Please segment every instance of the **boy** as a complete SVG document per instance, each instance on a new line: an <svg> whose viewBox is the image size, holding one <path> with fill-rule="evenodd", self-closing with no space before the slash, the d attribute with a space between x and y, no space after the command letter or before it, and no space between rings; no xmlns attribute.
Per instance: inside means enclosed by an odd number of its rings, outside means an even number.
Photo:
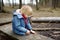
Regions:
<svg viewBox="0 0 60 40"><path fill-rule="evenodd" d="M30 33L35 34L35 31L33 31L29 20L28 17L29 16L33 15L32 14L32 8L30 6L26 5L24 7L23 5L21 9L16 9L18 10L14 11L13 15L12 24L13 32L20 35L27 35L25 34L29 35Z"/></svg>

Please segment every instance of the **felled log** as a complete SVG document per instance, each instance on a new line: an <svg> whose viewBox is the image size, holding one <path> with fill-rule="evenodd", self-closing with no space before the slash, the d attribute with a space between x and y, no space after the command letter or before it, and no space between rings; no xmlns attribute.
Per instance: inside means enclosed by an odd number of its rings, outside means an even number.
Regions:
<svg viewBox="0 0 60 40"><path fill-rule="evenodd" d="M37 23L44 22L60 22L60 17L40 17L34 18L33 16L32 21L32 22L36 23L35 22Z"/></svg>
<svg viewBox="0 0 60 40"><path fill-rule="evenodd" d="M54 30L60 30L60 28L33 28L33 30L38 31L43 31Z"/></svg>

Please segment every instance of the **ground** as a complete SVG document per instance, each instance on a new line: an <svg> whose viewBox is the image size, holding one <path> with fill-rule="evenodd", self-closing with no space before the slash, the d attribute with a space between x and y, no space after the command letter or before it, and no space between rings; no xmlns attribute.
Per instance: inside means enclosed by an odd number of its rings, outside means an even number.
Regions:
<svg viewBox="0 0 60 40"><path fill-rule="evenodd" d="M33 14L32 12L33 17L60 17L60 8L53 9L49 8L40 8L40 10L35 10L37 9L33 8ZM4 10L8 13L0 13L0 20L1 22L0 23L6 21L5 17L6 18L9 19L7 21L13 18L12 17L13 12L12 14L13 10L18 9L18 8L6 7L4 7ZM2 16L1 17L1 15L2 15ZM2 21L3 20L5 21Z"/></svg>
<svg viewBox="0 0 60 40"><path fill-rule="evenodd" d="M28 36L19 36L19 35L17 35L12 32L12 26L11 23L10 24L2 25L2 26L0 26L0 30L1 30L6 33L13 36L13 37L15 37L21 40L25 40L25 39L28 40L29 39L29 40L53 40L53 38L46 36L46 34L49 34L49 32L48 33L44 31L41 31L41 32L39 31L37 32L37 34L33 35L32 34ZM40 8L40 10L37 11L37 10L33 9L33 14L32 14L34 17L60 17L60 14L59 13L60 13L60 8L57 8L57 9L51 9L51 8ZM0 23L2 23L7 21L11 21L12 20L12 10L14 10L14 8L11 8L11 7L5 7L4 10L8 11L7 13L0 13ZM46 28L47 27L47 28L60 28L60 23L58 23L56 24L56 23L53 24L52 22L51 24L48 23L33 23L33 29L35 27L39 28L40 27L40 28ZM51 25L49 26L49 25ZM15 8L16 9L16 8ZM48 24L49 24L49 25ZM51 31L51 30L50 30ZM60 32L60 31L59 31ZM60 35L60 34L59 34ZM29 37L29 38L28 38ZM57 39L56 40L57 40Z"/></svg>

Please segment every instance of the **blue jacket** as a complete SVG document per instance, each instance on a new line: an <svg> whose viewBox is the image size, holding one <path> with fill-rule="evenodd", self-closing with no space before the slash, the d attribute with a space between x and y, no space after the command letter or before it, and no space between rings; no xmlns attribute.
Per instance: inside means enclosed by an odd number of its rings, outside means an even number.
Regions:
<svg viewBox="0 0 60 40"><path fill-rule="evenodd" d="M23 18L23 16L21 15L22 14L15 11L13 13L12 26L13 32L20 35L25 35L25 34L27 31L27 29L30 30L32 29L31 24L30 26L29 18L27 18L28 22L26 25Z"/></svg>

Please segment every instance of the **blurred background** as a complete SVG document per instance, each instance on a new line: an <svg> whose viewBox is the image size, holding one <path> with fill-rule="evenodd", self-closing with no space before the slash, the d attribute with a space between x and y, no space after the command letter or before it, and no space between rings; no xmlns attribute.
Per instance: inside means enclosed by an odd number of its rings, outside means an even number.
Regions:
<svg viewBox="0 0 60 40"><path fill-rule="evenodd" d="M33 14L34 18L35 16L39 17L43 17L54 16L60 16L59 12L60 14L60 0L0 0L0 14L6 12L4 13L9 12L10 13L14 10L18 9L22 7L22 5L30 5L33 9ZM38 14L37 15L37 13L38 13Z"/></svg>
<svg viewBox="0 0 60 40"><path fill-rule="evenodd" d="M13 16L13 13L12 13L14 10L16 10L16 9L20 9L23 5L30 5L32 8L33 9L33 14L32 14L35 19L36 17L60 17L60 0L0 0L0 38L2 38L2 40L6 39L7 40L6 37L8 37L8 40L12 38L9 38L9 37L13 36L19 39L23 39L23 37L17 35L17 37L16 37L16 35L12 33L12 23L11 24L12 16ZM44 23L44 22L42 23L37 22L37 23L32 23L32 26L37 31L37 33L39 33L38 35L35 35L35 36L31 35L31 36L24 37L25 38L24 40L26 39L29 40L29 38L28 37L30 37L30 39L32 39L32 40L37 40L38 39L40 40L39 38L41 38L41 40L43 39L44 40L46 39L46 40L50 40L50 38L55 39L55 40L60 40L60 22L58 23L58 22L55 22L55 23L50 23L51 21L49 21L48 23ZM9 37L8 36L5 36L6 34L3 34L4 32L12 36L9 36ZM46 31L46 29L49 31ZM52 29L54 29L53 31ZM38 32L37 30L39 30ZM3 31L2 33L1 31ZM43 36L45 36L44 38ZM59 19L60 20L60 18ZM43 35L41 36L41 35ZM34 38L34 37L36 37ZM37 20L37 19L36 19ZM35 28L36 28L36 29ZM39 28L39 29L38 29ZM41 30L42 30L42 31ZM3 34L3 35L2 35ZM39 35L39 36L38 35ZM20 38L21 37L21 38ZM47 37L47 38L46 38ZM33 38L33 39L32 38ZM35 39L36 38L36 39Z"/></svg>

